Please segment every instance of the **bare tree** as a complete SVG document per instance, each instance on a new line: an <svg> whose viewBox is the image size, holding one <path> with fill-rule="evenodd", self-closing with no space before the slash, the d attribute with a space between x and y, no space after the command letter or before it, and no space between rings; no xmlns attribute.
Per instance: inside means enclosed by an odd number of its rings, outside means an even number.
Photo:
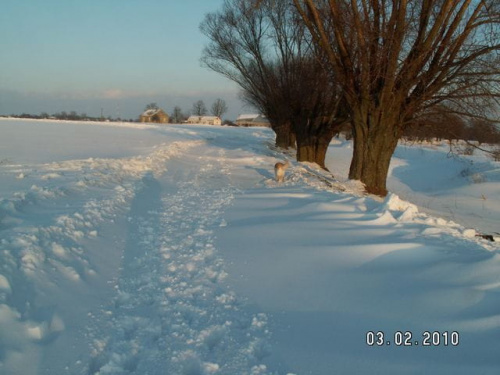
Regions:
<svg viewBox="0 0 500 375"><path fill-rule="evenodd" d="M220 118L228 111L228 109L225 101L219 98L218 98L213 104L211 108L211 112L213 116L216 116Z"/></svg>
<svg viewBox="0 0 500 375"><path fill-rule="evenodd" d="M158 107L157 103L148 103L150 104L146 105L145 110L155 109L159 109L159 105Z"/></svg>
<svg viewBox="0 0 500 375"><path fill-rule="evenodd" d="M171 116L170 119L172 122L173 123L178 124L182 123L185 119L185 115L183 114L182 110L179 106L175 106Z"/></svg>
<svg viewBox="0 0 500 375"><path fill-rule="evenodd" d="M207 109L203 101L204 100L199 100L193 104L192 111L192 115L199 116L203 116L207 114Z"/></svg>
<svg viewBox="0 0 500 375"><path fill-rule="evenodd" d="M204 50L201 60L203 65L237 83L242 88L242 98L250 103L268 117L276 134L276 146L286 148L293 145L290 138L291 125L282 122L281 116L277 115L280 106L275 104L269 92L268 80L264 66L263 48L266 38L266 31L268 24L264 11L260 8L256 8L242 1L234 1L226 0L221 11L207 14L199 29L209 38L210 42Z"/></svg>
<svg viewBox="0 0 500 375"><path fill-rule="evenodd" d="M353 126L354 149L349 176L362 181L369 192L381 195L387 194L386 181L390 160L403 130L415 117L437 105L445 105L457 113L478 114L480 106L486 112L485 106L498 96L499 91L500 3L496 0L427 0L419 1L397 0L292 0L312 36L313 43L326 54L328 68L335 80L341 87Z"/></svg>
<svg viewBox="0 0 500 375"><path fill-rule="evenodd" d="M335 87L331 86L321 65L311 56L296 56L284 64L280 61L275 64L269 64L266 77L269 88L267 95L274 107L268 110L274 116L280 116L282 123L289 124L296 139L297 147L297 161L303 161L314 162L326 170L325 160L327 149L334 135L339 131L341 126L346 120L342 110L342 102ZM258 107L259 102L251 99L246 92L246 101Z"/></svg>
<svg viewBox="0 0 500 375"><path fill-rule="evenodd" d="M220 12L207 15L200 27L203 33L209 37L211 42L204 51L202 61L204 65L236 82L243 89L242 98L267 116L276 135L276 145L285 148L294 145L296 139L298 149L297 156L298 160L315 162L325 168L324 161L327 147L333 136L337 124L336 111L339 102L331 83L324 77L315 59L304 25L297 21L296 13L288 2L263 1L258 8L251 2L235 0L227 0Z"/></svg>

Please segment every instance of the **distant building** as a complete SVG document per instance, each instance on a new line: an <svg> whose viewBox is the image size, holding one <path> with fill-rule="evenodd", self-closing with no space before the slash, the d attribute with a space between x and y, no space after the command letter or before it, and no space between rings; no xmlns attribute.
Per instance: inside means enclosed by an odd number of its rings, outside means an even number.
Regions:
<svg viewBox="0 0 500 375"><path fill-rule="evenodd" d="M246 127L250 126L265 127L270 127L270 123L268 119L263 115L259 114L242 114L237 118L236 123L237 126L242 126Z"/></svg>
<svg viewBox="0 0 500 375"><path fill-rule="evenodd" d="M159 109L149 109L144 112L140 115L140 122L145 123L168 123L169 121L169 117L163 110L158 108Z"/></svg>
<svg viewBox="0 0 500 375"><path fill-rule="evenodd" d="M191 124L198 124L217 125L221 125L222 123L220 117L214 116L191 116L187 119L186 123Z"/></svg>

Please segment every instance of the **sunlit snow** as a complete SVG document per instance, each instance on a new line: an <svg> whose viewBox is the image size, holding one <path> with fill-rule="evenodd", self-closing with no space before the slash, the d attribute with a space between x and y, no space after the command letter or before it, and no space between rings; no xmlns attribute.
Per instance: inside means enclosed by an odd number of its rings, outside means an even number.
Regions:
<svg viewBox="0 0 500 375"><path fill-rule="evenodd" d="M0 119L0 374L95 374L252 375L275 374L497 374L500 367L498 340L500 333L500 244L475 235L500 233L500 164L478 151L473 156L451 156L446 144L400 144L393 159L388 185L391 192L385 199L365 196L359 183L346 180L352 145L342 138L332 141L326 164L335 177L307 163L299 163L274 148L270 129L203 126L60 122ZM274 182L274 164L287 158L292 161L284 183ZM383 345L368 345L370 333L384 333ZM426 332L437 335L436 342L424 347ZM398 339L411 334L410 346L403 347ZM460 339L457 346L448 341L456 331Z"/></svg>

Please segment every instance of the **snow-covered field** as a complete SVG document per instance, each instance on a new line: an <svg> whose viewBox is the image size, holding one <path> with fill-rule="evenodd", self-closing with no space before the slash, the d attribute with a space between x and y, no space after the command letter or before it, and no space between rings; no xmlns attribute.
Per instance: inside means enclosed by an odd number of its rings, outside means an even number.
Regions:
<svg viewBox="0 0 500 375"><path fill-rule="evenodd" d="M293 162L283 185L273 181L273 164L286 157L272 148L273 136L269 129L49 122L0 119L0 374L171 374L175 375L244 374L498 374L500 370L500 244L475 237L476 230L486 233L500 232L500 165L477 152L472 157L449 157L446 146L400 145L394 158L388 185L392 193L384 201L362 195L359 185L346 179L351 143L339 139L331 143L327 164L336 179L310 165Z"/></svg>

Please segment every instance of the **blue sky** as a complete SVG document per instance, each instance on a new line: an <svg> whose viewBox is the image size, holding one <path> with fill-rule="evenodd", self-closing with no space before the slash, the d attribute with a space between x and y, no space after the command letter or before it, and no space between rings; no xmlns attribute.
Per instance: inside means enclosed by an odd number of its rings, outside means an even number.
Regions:
<svg viewBox="0 0 500 375"><path fill-rule="evenodd" d="M1 0L0 8L0 114L8 114L71 111L84 112L90 115L99 115L102 107L106 116L129 118L136 118L147 103L156 102L169 113L176 104L188 111L195 100L203 99L208 107L218 97L227 101L230 110L225 117L234 119L239 113L248 111L238 99L238 87L223 77L200 66L199 61L203 48L209 41L199 32L199 25L206 13L219 10L224 0Z"/></svg>

